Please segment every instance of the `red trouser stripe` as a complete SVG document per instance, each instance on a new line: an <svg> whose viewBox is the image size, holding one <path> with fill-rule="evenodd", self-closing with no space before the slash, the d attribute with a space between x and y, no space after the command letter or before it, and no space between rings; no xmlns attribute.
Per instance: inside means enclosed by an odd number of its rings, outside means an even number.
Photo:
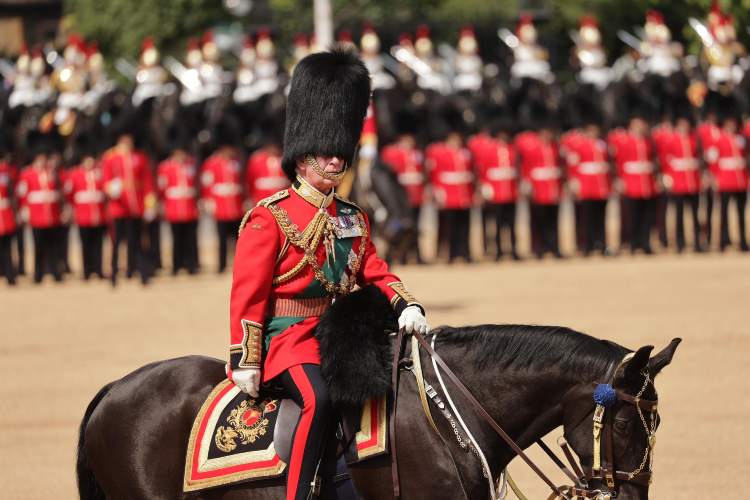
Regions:
<svg viewBox="0 0 750 500"><path fill-rule="evenodd" d="M303 369L302 365L296 365L289 368L289 373L293 381L299 390L303 400L303 406L293 442L287 481L287 500L294 500L297 489L302 464L305 450L315 411L315 393Z"/></svg>

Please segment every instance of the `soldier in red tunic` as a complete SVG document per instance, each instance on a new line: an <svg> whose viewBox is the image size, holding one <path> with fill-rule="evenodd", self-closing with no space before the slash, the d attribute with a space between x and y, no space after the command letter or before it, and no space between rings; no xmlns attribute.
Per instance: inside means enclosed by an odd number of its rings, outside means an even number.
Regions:
<svg viewBox="0 0 750 500"><path fill-rule="evenodd" d="M565 157L568 170L568 184L576 205L576 226L580 251L586 256L595 251L608 255L606 241L606 209L611 187L610 166L606 142L602 138L598 119L591 117L582 128L574 133L566 135L565 146Z"/></svg>
<svg viewBox="0 0 750 500"><path fill-rule="evenodd" d="M744 252L750 251L746 238L745 213L748 187L750 183L746 158L746 147L744 139L739 132L739 118L735 116L733 110L725 110L719 135L714 145L705 152L708 163L708 167L718 191L720 200L720 250L724 251L730 244L728 213L730 201L734 200L738 218L739 228L739 242L740 250Z"/></svg>
<svg viewBox="0 0 750 500"><path fill-rule="evenodd" d="M241 172L240 164L235 147L229 144L222 144L215 152L204 161L201 171L201 206L216 222L217 234L219 242L218 261L218 273L224 272L226 266L229 241L236 238L237 232L243 213L243 192L240 180Z"/></svg>
<svg viewBox="0 0 750 500"><path fill-rule="evenodd" d="M685 247L684 220L684 209L687 204L691 212L693 228L694 247L696 252L703 252L705 248L702 242L701 227L698 213L699 207L699 198L702 186L700 163L698 157L698 148L696 135L692 131L692 118L689 113L680 114L676 119L673 131L669 138L666 150L663 167L663 183L673 199L675 210L676 250L681 253Z"/></svg>
<svg viewBox="0 0 750 500"><path fill-rule="evenodd" d="M180 269L184 269L190 274L196 274L199 269L198 243L197 239L198 209L197 170L194 159L186 152L185 142L176 142L172 145L173 150L171 155L159 164L157 171L157 189L164 212L164 217L170 226L172 235L172 275L176 275Z"/></svg>
<svg viewBox="0 0 750 500"><path fill-rule="evenodd" d="M15 208L13 192L16 181L16 169L11 163L8 157L0 157L0 274L4 276L10 285L14 285L16 281L16 275L17 271L12 254L12 240L17 229Z"/></svg>
<svg viewBox="0 0 750 500"><path fill-rule="evenodd" d="M385 293L399 314L399 325L410 331L428 331L422 308L406 290L403 284L377 255L369 237L370 227L365 215L357 206L334 194L347 166L352 163L370 97L369 73L356 55L339 49L329 52L313 54L300 61L294 71L288 100L283 162L284 171L293 182L292 187L263 200L245 216L238 240L231 295L230 318L231 343L228 376L245 392L257 397L260 381L280 383L303 410L293 440L287 479L287 499L308 499L325 442L332 429L332 409L327 387L321 376L319 347L313 331L334 297L349 293L356 284L374 283Z"/></svg>
<svg viewBox="0 0 750 500"><path fill-rule="evenodd" d="M528 131L518 135L515 142L520 159L521 176L530 191L530 205L532 244L532 252L540 259L549 251L557 258L562 258L559 246L558 224L559 206L562 196L563 172L553 129L551 123L540 123L538 132Z"/></svg>
<svg viewBox="0 0 750 500"><path fill-rule="evenodd" d="M469 245L470 233L470 211L474 201L474 174L471 163L471 154L464 144L462 119L460 111L450 103L433 117L433 133L439 140L428 146L425 152L425 168L429 173L433 196L439 212L438 249L447 241L449 263L460 257L467 262L472 262Z"/></svg>
<svg viewBox="0 0 750 500"><path fill-rule="evenodd" d="M655 217L656 171L652 144L648 135L648 125L643 116L636 111L629 121L628 129L611 133L609 141L621 186L623 197L621 210L629 223L629 230L625 232L625 239L630 243L631 253L640 250L647 254L652 254L650 239Z"/></svg>
<svg viewBox="0 0 750 500"><path fill-rule="evenodd" d="M418 227L425 194L424 156L421 150L416 145L416 134L417 130L416 119L413 114L405 111L399 111L396 117L397 138L395 142L384 147L381 152L380 156L383 162L390 166L396 174L399 183L405 189L412 212L413 219ZM412 253L419 265L424 263L421 255L418 237L409 250L403 253L402 261L404 265Z"/></svg>
<svg viewBox="0 0 750 500"><path fill-rule="evenodd" d="M501 240L501 234L505 228L509 231L511 255L514 260L520 260L516 247L515 221L518 184L517 154L511 139L511 124L502 119L497 119L487 126L487 130L474 135L467 144L472 156L473 165L477 178L478 190L483 203L482 212L483 236L485 251L487 251L487 224L494 223L495 260L499 260L503 254Z"/></svg>
<svg viewBox="0 0 750 500"><path fill-rule="evenodd" d="M52 274L55 281L62 281L60 230L62 218L62 198L59 180L49 168L48 156L51 152L51 147L43 137L35 140L35 145L31 146L34 150L32 163L21 172L16 190L23 219L27 220L31 227L34 244L34 283L41 283L44 275L48 272Z"/></svg>
<svg viewBox="0 0 750 500"><path fill-rule="evenodd" d="M104 184L108 199L107 208L107 216L112 225L112 239L113 243L111 267L111 278L113 285L116 284L119 259L119 246L123 241L127 241L127 276L131 278L137 269L144 284L149 280L152 267L148 251L141 242L144 230L144 223L156 219L157 202L149 159L144 152L135 147L133 134L127 131L120 134L116 145L104 154L102 164Z"/></svg>
<svg viewBox="0 0 750 500"><path fill-rule="evenodd" d="M78 153L81 157L80 164L69 171L64 184L64 191L69 203L73 208L75 222L78 227L82 250L83 274L84 280L88 280L92 274L104 278L102 266L103 256L103 240L107 227L104 185L101 167L94 150L93 145L85 142L78 145Z"/></svg>

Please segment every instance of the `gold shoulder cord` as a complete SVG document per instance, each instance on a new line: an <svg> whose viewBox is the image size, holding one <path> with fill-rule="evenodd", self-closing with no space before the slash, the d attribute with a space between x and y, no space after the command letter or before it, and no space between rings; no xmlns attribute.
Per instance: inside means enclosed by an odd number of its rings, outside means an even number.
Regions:
<svg viewBox="0 0 750 500"><path fill-rule="evenodd" d="M310 266L316 279L322 284L328 293L335 295L343 295L348 293L357 280L347 280L342 284L334 283L327 278L318 263L315 253L323 237L333 229L331 219L325 211L319 211L302 233L296 224L291 221L288 214L283 208L273 205L267 205L290 244L302 250L305 255L294 267L285 273L274 278L273 283L275 285L289 281L301 272L306 265ZM356 258L349 266L353 278L358 273L366 248L366 240L369 236L365 222L360 212L357 217L362 231L362 237Z"/></svg>

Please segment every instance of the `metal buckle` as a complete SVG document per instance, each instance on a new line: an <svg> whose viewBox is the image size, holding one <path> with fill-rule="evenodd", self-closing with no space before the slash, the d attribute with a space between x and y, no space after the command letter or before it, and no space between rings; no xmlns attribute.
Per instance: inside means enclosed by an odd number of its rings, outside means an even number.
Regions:
<svg viewBox="0 0 750 500"><path fill-rule="evenodd" d="M321 480L320 476L316 475L311 483L310 483L312 495L317 497L320 496L321 490Z"/></svg>

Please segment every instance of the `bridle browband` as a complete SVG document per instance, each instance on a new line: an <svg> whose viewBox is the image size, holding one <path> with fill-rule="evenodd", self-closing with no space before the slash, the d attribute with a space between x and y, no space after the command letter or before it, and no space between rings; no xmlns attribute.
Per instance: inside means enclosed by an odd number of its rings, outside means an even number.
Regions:
<svg viewBox="0 0 750 500"><path fill-rule="evenodd" d="M564 438L558 441L573 470L568 469L540 438L537 442L553 461L575 484L571 486L557 486L528 456L492 417L429 344L421 334L415 332L411 334L442 369L477 413L528 466L545 482L552 492L548 499L592 499L603 500L615 498L619 492L616 481L646 486L651 482L657 418L657 401L641 398L649 384L654 385L647 370L643 370L644 382L636 396L613 388L610 384L595 384L594 397L596 405L593 413L594 461L591 467L579 467ZM646 432L648 441L644 456L638 467L630 473L615 469L614 458L612 413L605 410L613 407L618 401L634 405ZM394 396L390 434L394 498L400 498L400 489L396 451L395 427L394 423L397 397ZM404 330L400 329L397 336L392 379L394 394L397 390L398 384L399 359L403 348ZM607 486L607 491L589 489L588 481L601 478ZM633 357L634 352L625 356L608 378L613 381L618 369ZM644 411L649 413L650 427L644 415ZM600 461L603 454L605 461ZM600 396L597 400L597 390Z"/></svg>

